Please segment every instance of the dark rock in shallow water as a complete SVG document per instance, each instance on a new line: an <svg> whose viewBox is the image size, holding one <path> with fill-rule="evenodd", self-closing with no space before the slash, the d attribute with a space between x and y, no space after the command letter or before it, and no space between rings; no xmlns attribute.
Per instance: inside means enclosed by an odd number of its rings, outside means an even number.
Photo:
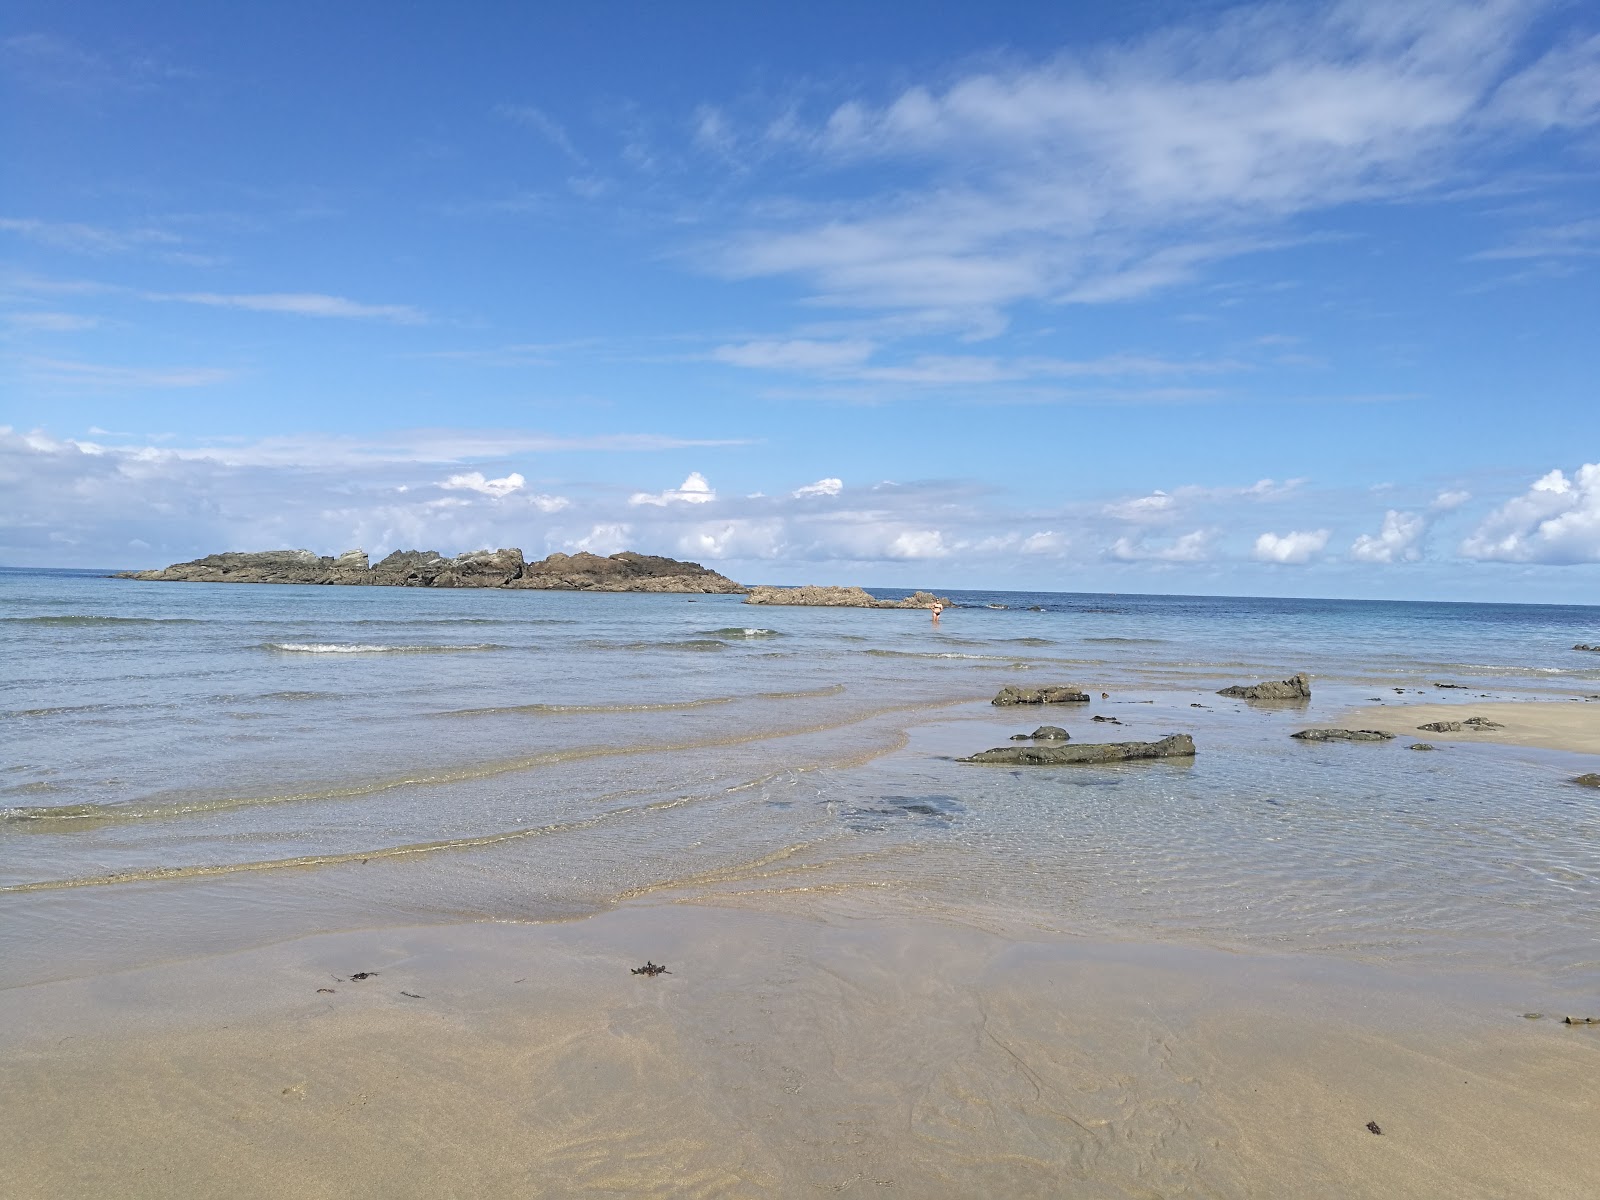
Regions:
<svg viewBox="0 0 1600 1200"><path fill-rule="evenodd" d="M1449 721L1441 720L1418 726L1418 730L1432 732L1459 732L1464 728L1461 721Z"/></svg>
<svg viewBox="0 0 1600 1200"><path fill-rule="evenodd" d="M1600 773L1588 773L1574 778L1571 782L1588 787L1600 788Z"/></svg>
<svg viewBox="0 0 1600 1200"><path fill-rule="evenodd" d="M860 587L807 585L792 587L760 585L748 589L744 603L755 605L817 606L886 609L928 609L937 604L946 609L954 607L953 602L924 591L918 591L901 600L889 600L875 597Z"/></svg>
<svg viewBox="0 0 1600 1200"><path fill-rule="evenodd" d="M1600 652L1600 645L1580 644L1573 645L1573 650L1577 651Z"/></svg>
<svg viewBox="0 0 1600 1200"><path fill-rule="evenodd" d="M1063 728L1054 726L1040 726L1030 734L1021 734L1013 735L1011 740L1016 741L1031 740L1054 741L1065 741L1070 739L1070 733Z"/></svg>
<svg viewBox="0 0 1600 1200"><path fill-rule="evenodd" d="M1068 703L1087 703L1090 699L1088 694L1071 686L1057 685L1032 688L1024 688L1013 685L1005 685L991 702L995 706Z"/></svg>
<svg viewBox="0 0 1600 1200"><path fill-rule="evenodd" d="M1175 734L1156 742L1136 742L1097 744L1059 744L994 748L957 761L978 764L1024 765L1040 765L1044 766L1105 763L1128 760L1194 756L1195 748L1191 735Z"/></svg>
<svg viewBox="0 0 1600 1200"><path fill-rule="evenodd" d="M1217 695L1252 700L1304 700L1310 698L1311 692L1308 676L1302 672L1287 680L1267 682L1248 686L1241 685L1220 689Z"/></svg>
<svg viewBox="0 0 1600 1200"><path fill-rule="evenodd" d="M1413 743L1408 748L1414 751L1436 751L1436 747L1427 743Z"/></svg>
<svg viewBox="0 0 1600 1200"><path fill-rule="evenodd" d="M1392 740L1395 735L1388 732L1376 730L1354 730L1331 728L1317 728L1299 731L1290 736L1296 739L1306 741L1381 741Z"/></svg>
<svg viewBox="0 0 1600 1200"><path fill-rule="evenodd" d="M126 573L118 577L150 581L371 585L425 587L502 588L623 592L674 592L732 594L745 591L739 584L696 563L625 552L607 557L584 553L571 556L559 553L537 562L525 562L520 548L471 551L450 559L432 551L396 551L371 568L363 550L350 550L334 559L302 550L218 554L158 570Z"/></svg>

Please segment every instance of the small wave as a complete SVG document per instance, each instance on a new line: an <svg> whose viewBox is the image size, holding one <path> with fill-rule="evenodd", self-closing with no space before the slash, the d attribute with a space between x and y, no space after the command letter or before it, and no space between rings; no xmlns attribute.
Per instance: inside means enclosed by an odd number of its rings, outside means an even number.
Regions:
<svg viewBox="0 0 1600 1200"><path fill-rule="evenodd" d="M1100 644L1165 644L1169 639L1155 638L1138 638L1109 636L1111 637L1091 637L1082 639L1085 643Z"/></svg>
<svg viewBox="0 0 1600 1200"><path fill-rule="evenodd" d="M1043 647L1058 644L1051 639L1036 637L1020 637L1016 638L1002 639L1008 643L1034 647Z"/></svg>
<svg viewBox="0 0 1600 1200"><path fill-rule="evenodd" d="M262 694L259 698L263 700L286 701L295 702L342 698L342 693L311 691L281 691Z"/></svg>
<svg viewBox="0 0 1600 1200"><path fill-rule="evenodd" d="M282 643L269 642L260 644L259 648L277 652L319 654L374 654L387 653L420 654L500 650L508 648L501 645L490 643L463 645L393 645L350 643Z"/></svg>
<svg viewBox="0 0 1600 1200"><path fill-rule="evenodd" d="M873 648L863 652L869 656L929 659L947 659L997 661L1011 661L1007 656L972 654L953 652L915 652Z"/></svg>
<svg viewBox="0 0 1600 1200"><path fill-rule="evenodd" d="M728 644L722 640L704 639L691 639L679 641L618 643L592 643L602 648L636 651L653 650L664 650L698 652L720 651L727 649Z"/></svg>
<svg viewBox="0 0 1600 1200"><path fill-rule="evenodd" d="M205 624L203 620L191 618L154 618L67 614L57 615L0 618L2 622L72 627L189 624Z"/></svg>
<svg viewBox="0 0 1600 1200"><path fill-rule="evenodd" d="M766 628L727 627L715 630L703 631L705 636L713 638L736 640L776 638L786 636L779 631Z"/></svg>

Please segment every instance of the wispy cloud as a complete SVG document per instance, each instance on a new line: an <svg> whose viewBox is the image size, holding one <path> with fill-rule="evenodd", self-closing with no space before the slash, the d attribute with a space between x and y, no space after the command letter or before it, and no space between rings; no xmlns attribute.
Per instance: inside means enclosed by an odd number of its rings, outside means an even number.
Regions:
<svg viewBox="0 0 1600 1200"><path fill-rule="evenodd" d="M1476 151L1507 148L1543 129L1573 123L1594 108L1589 42L1518 69L1513 57L1539 6L1512 0L1469 6L1445 3L1395 5L1350 0L1319 9L1300 6L1248 7L1120 49L974 72L939 86L918 85L884 101L847 100L819 118L790 111L750 133L719 110L700 113L696 140L721 155L739 138L807 158L821 171L836 169L845 198L809 208L791 203L787 221L759 220L705 251L705 265L731 278L792 276L809 289L811 302L862 309L963 312L975 328L992 330L1019 301L1107 303L1133 299L1196 277L1213 262L1299 240L1291 220L1352 201L1409 197L1471 174Z"/></svg>
<svg viewBox="0 0 1600 1200"><path fill-rule="evenodd" d="M337 296L315 293L282 293L226 294L203 292L199 293L146 293L145 298L153 301L182 303L320 318L355 319L376 319L401 324L421 324L427 321L427 315L410 305L368 304Z"/></svg>
<svg viewBox="0 0 1600 1200"><path fill-rule="evenodd" d="M50 221L33 218L0 217L0 232L9 233L48 247L89 255L111 255L158 247L171 247L179 244L182 239L168 231L152 228L119 228L68 221Z"/></svg>
<svg viewBox="0 0 1600 1200"><path fill-rule="evenodd" d="M586 159L575 147L563 126L542 109L526 104L503 104L496 107L496 114L536 133L578 164L586 166Z"/></svg>
<svg viewBox="0 0 1600 1200"><path fill-rule="evenodd" d="M22 373L37 384L62 390L86 391L141 390L206 387L224 383L236 377L236 371L226 368L185 366L181 367L158 367L114 365L41 357L25 357L18 362Z"/></svg>

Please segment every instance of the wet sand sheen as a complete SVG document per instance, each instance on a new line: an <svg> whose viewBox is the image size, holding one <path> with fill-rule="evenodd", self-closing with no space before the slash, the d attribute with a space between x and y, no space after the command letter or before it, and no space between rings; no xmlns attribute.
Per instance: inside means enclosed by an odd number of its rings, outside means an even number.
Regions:
<svg viewBox="0 0 1600 1200"><path fill-rule="evenodd" d="M811 903L780 916L720 902L637 906L563 925L481 925L326 935L233 955L0 993L0 1145L13 1195L473 1195L784 1196L882 1188L913 1196L1015 1196L1578 1197L1600 1192L1600 1159L1591 1153L1600 1035L1518 1016L1520 998L1508 981L1431 980L1331 960L1057 941ZM649 957L672 971L654 979L629 974Z"/></svg>
<svg viewBox="0 0 1600 1200"><path fill-rule="evenodd" d="M1402 703L1365 707L1345 715L1341 722L1352 728L1379 728L1416 740L1439 741L1487 742L1600 755L1600 701L1572 699L1563 701L1531 701L1511 702L1467 701L1451 703ZM1419 730L1420 725L1442 721L1458 721L1478 715L1502 724L1502 729L1479 732L1438 732Z"/></svg>

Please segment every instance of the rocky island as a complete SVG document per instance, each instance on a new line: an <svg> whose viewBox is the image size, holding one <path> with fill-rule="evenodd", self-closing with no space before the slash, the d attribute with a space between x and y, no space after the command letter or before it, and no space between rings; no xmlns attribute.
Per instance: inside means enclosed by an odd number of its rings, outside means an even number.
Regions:
<svg viewBox="0 0 1600 1200"><path fill-rule="evenodd" d="M759 605L821 606L887 609L927 609L938 603L947 608L952 607L952 601L921 590L901 600L890 600L874 597L863 588L857 587L807 585L795 587L762 586L749 588L744 603Z"/></svg>
<svg viewBox="0 0 1600 1200"><path fill-rule="evenodd" d="M148 581L496 588L576 591L741 594L745 587L696 563L629 552L604 557L585 552L569 555L559 552L534 562L525 561L520 548L471 551L449 559L433 551L397 551L371 566L364 550L351 550L337 556L319 556L308 550L221 553L155 570L122 573L115 577Z"/></svg>

